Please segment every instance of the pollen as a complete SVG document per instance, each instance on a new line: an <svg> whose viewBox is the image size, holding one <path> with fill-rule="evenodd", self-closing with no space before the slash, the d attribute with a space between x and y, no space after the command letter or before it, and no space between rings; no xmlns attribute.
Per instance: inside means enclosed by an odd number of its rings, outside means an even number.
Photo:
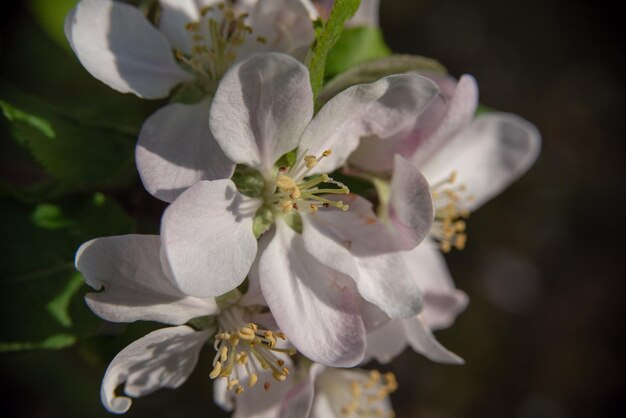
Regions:
<svg viewBox="0 0 626 418"><path fill-rule="evenodd" d="M469 216L469 212L465 206L469 203L473 201L473 197L466 194L466 186L463 184L457 184L457 172L453 170L447 178L431 186L435 208L435 222L430 234L439 244L440 249L445 253L449 252L454 248L458 250L464 249L467 241L466 227L467 228L466 220Z"/></svg>
<svg viewBox="0 0 626 418"><path fill-rule="evenodd" d="M320 156L310 155L304 155L301 160L289 169L284 167L279 168L275 181L275 192L270 196L271 203L275 205L279 211L286 214L294 210L301 208L315 214L320 208L334 207L344 211L349 210L349 205L345 204L340 200L336 200L321 195L350 194L349 188L342 183L335 180L324 173L316 176L308 176L312 169L323 159L331 155L332 151L329 149L322 152ZM330 187L319 187L323 185L329 185Z"/></svg>
<svg viewBox="0 0 626 418"><path fill-rule="evenodd" d="M267 370L274 380L281 382L288 378L290 371L285 362L286 357L294 355L296 351L292 348L284 348L280 341L287 342L284 333L263 329L253 323L249 323L236 328L225 329L225 324L220 323L221 332L215 335L214 346L216 353L213 363L213 369L209 375L210 379L224 378L227 382L227 389L238 395L246 390L243 386L247 380L247 388L249 389L255 386L259 378L259 373ZM231 324L237 320L238 315L225 313L226 318L223 322ZM265 390L269 390L270 382L265 382L264 386Z"/></svg>
<svg viewBox="0 0 626 418"><path fill-rule="evenodd" d="M349 386L346 391L348 395L349 402L342 405L340 409L342 416L347 417L370 417L391 418L395 417L393 411L385 411L381 404L389 395L397 390L398 386L396 378L393 373L388 373L382 374L376 370L370 372L368 377L363 379L359 378L348 382Z"/></svg>

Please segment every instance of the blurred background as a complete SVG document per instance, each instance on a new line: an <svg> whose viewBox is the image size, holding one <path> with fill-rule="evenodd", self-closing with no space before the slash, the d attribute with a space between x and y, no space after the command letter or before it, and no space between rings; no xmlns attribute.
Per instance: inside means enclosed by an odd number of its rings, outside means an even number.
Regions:
<svg viewBox="0 0 626 418"><path fill-rule="evenodd" d="M543 152L533 169L512 187L470 217L467 249L446 256L458 286L470 295L470 304L452 328L438 333L440 341L467 361L461 368L436 364L408 351L391 364L371 366L396 372L401 388L391 396L399 418L568 418L625 416L622 333L624 286L624 212L625 75L623 18L616 7L587 2L539 1L382 0L381 27L393 52L417 54L438 59L454 77L468 72L478 79L482 103L494 109L516 113L536 124L543 135ZM21 109L38 109L58 126L78 134L86 141L107 141L98 154L79 159L71 142L64 153L51 160L44 151L47 141L0 119L0 255L2 340L0 358L2 417L109 417L99 402L99 385L107 364L120 349L156 325L112 326L84 314L82 280L72 271L71 260L78 243L97 236L131 232L155 233L163 206L141 189L131 161L135 135L143 120L163 103L144 101L117 93L95 80L82 68L64 42L62 20L74 0L13 2L12 9L3 8L0 32L0 100ZM205 353L190 380L176 391L163 390L134 402L127 417L228 417L213 404L209 374L211 357ZM7 119L19 117L15 109L3 108ZM25 137L37 146L24 146ZM76 169L85 174L76 180Z"/></svg>

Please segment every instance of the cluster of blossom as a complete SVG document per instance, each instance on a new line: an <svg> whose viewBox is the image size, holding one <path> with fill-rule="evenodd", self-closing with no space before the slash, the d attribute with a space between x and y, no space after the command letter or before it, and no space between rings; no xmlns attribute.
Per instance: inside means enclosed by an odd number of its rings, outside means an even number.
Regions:
<svg viewBox="0 0 626 418"><path fill-rule="evenodd" d="M408 346L435 362L460 364L464 361L438 343L431 331L448 327L467 304L467 296L454 286L441 252L465 246L465 217L524 173L538 156L540 138L533 125L512 114L491 113L476 117L477 82L466 74L458 80L443 76L411 74L390 75L370 84L351 86L333 97L315 114L309 72L302 62L314 39L313 21L327 15L329 3L304 0L158 0L158 18L149 20L137 7L111 0L81 0L66 20L66 34L79 60L92 75L119 91L150 99L172 96L174 100L145 120L136 145L136 163L144 187L155 197L169 203L162 217L160 235L131 235L97 238L80 246L75 263L89 285L100 292L86 295L87 304L99 316L112 322L155 321L170 325L144 336L121 351L106 370L101 393L103 404L112 413L126 413L135 397L183 384L195 367L202 347L215 349L211 372L215 402L238 417L338 417L393 416L388 395L398 387L394 375L352 368L373 359L386 364ZM376 183L376 206L330 176L337 171ZM378 1L364 1L351 25L376 24Z"/></svg>

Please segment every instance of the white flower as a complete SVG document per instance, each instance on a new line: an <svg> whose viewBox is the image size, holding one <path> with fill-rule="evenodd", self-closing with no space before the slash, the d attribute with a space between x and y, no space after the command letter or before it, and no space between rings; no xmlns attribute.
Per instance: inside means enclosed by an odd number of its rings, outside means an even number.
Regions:
<svg viewBox="0 0 626 418"><path fill-rule="evenodd" d="M278 387L278 397L284 389L279 389L288 376L291 363L289 356L296 352L286 345L283 333L263 329L257 322L273 328L274 321L269 314L261 314L260 310L265 304L257 284L252 280L244 296L236 291L220 298L219 305L214 298L197 298L184 295L173 285L160 261L160 240L158 236L140 235L128 235L94 239L82 245L76 255L76 266L90 286L102 291L86 295L87 304L101 318L115 322L131 322L139 320L157 321L175 326L154 331L129 345L114 358L106 371L101 390L101 398L104 405L110 412L123 413L130 409L132 398L145 395L163 387L176 388L185 382L197 363L200 349L213 335L216 352L210 377L217 380L215 387L215 400L221 404L229 391L236 394L259 391L264 394L272 387ZM115 395L117 388L123 384L126 396ZM262 411L262 406L252 404L251 408Z"/></svg>
<svg viewBox="0 0 626 418"><path fill-rule="evenodd" d="M199 180L229 178L234 166L224 155L213 139L207 123L211 99L223 74L235 62L255 52L266 51L280 51L303 57L314 37L312 22L312 7L307 0L250 1L234 4L217 0L159 0L160 11L156 28L139 9L119 1L107 0L81 0L66 18L66 35L79 60L92 75L116 90L150 99L167 97L175 86L184 85L183 90L194 93L196 104L175 103L167 105L151 116L143 125L136 149L139 173L147 190L161 200L171 201L185 188ZM169 179L169 183L156 186L150 182L151 174L156 172Z"/></svg>
<svg viewBox="0 0 626 418"><path fill-rule="evenodd" d="M388 396L399 387L394 373L381 373L376 370L369 371L361 369L338 369L326 367L320 364L313 364L304 368L297 370L298 377L290 380L286 390L283 386L282 397L274 400L274 406L259 414L255 414L241 407L238 399L234 418L357 418L370 417L391 418L395 416Z"/></svg>
<svg viewBox="0 0 626 418"><path fill-rule="evenodd" d="M391 174L391 186L389 190L378 179L383 194L379 211L394 224L397 212L405 209L399 198L409 183L407 165L420 170L428 180L432 188L435 207L435 223L426 240L414 249L403 254L405 262L423 293L424 310L415 317L391 321L368 335L368 354L383 362L388 362L408 345L432 360L450 363L461 363L461 359L441 346L434 338L431 331L450 326L454 319L467 305L467 295L456 289L440 251L448 252L452 248L464 248L466 239L464 218L528 170L537 157L540 146L540 135L532 124L514 115L502 113L491 113L474 118L477 104L477 88L473 77L464 76L456 83L448 78L434 77L440 87L441 100L433 102L428 110L422 113L413 129L391 138L364 137L359 147L350 157L351 166L382 176Z"/></svg>
<svg viewBox="0 0 626 418"><path fill-rule="evenodd" d="M249 273L258 279L269 306L279 326L302 353L315 361L334 366L354 365L360 361L365 350L364 325L360 316L356 289L368 301L378 306L392 318L403 318L416 314L421 309L421 295L415 282L410 278L398 251L415 247L431 227L433 212L428 185L418 172L400 200L406 200L407 210L402 215L401 241L378 221L368 201L348 193L347 188L326 175L344 163L363 135L392 135L412 125L415 117L438 95L436 85L427 79L414 75L391 76L371 84L351 87L328 102L312 120L312 95L307 68L293 58L280 54L258 54L238 63L225 75L215 96L210 115L211 130L224 152L233 162L258 170L266 187L256 198L239 193L232 180L201 181L183 192L168 208L163 217L161 231L165 256L179 287L189 295L216 296L239 285ZM262 236L259 247L253 231L253 222L260 207L275 223L275 227ZM298 149L293 167L275 168L275 162L294 148Z"/></svg>

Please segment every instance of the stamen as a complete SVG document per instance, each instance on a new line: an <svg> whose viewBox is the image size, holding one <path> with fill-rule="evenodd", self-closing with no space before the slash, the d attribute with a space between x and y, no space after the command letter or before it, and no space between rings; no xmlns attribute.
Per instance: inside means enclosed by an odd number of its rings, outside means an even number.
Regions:
<svg viewBox="0 0 626 418"><path fill-rule="evenodd" d="M348 382L348 387L342 391L350 401L341 406L340 410L342 415L346 417L381 417L394 418L393 410L385 413L380 403L398 388L397 380L393 373L387 373L383 375L374 369L369 375L369 377L357 378Z"/></svg>
<svg viewBox="0 0 626 418"><path fill-rule="evenodd" d="M320 207L327 208L332 206L345 211L350 207L341 201L332 200L319 196L323 194L349 194L350 190L346 185L329 177L328 175L324 173L305 180L305 176L324 158L332 154L332 150L326 150L318 157L311 155L304 155L301 161L289 170L280 166L275 182L276 188L271 199L280 211L286 214L294 210L299 210L299 207L307 208L311 213L316 213ZM322 183L338 187L324 188L316 187Z"/></svg>
<svg viewBox="0 0 626 418"><path fill-rule="evenodd" d="M461 218L469 218L469 212L464 206L473 200L473 197L465 195L466 188L464 184L455 184L458 175L455 170L448 177L432 185L433 194L433 198L435 205L435 222L431 230L430 234L439 244L440 248L444 253L448 253L454 248L461 250L465 247L467 241L466 228L466 221Z"/></svg>
<svg viewBox="0 0 626 418"><path fill-rule="evenodd" d="M292 348L282 348L276 347L278 340L285 340L285 335L281 332L275 332L270 330L260 329L255 323L249 323L238 328L232 327L228 324L238 322L234 314L229 311L223 313L224 318L220 324L220 328L228 325L228 331L223 331L215 335L215 347L217 352L213 369L209 375L212 380L219 377L227 379L227 389L237 394L244 392L244 388L240 383L240 373L248 379L247 387L252 388L258 381L258 376L255 370L261 369L270 371L273 378L277 381L284 381L288 376L290 372L289 368L285 366L285 360L277 355L293 355L297 352ZM264 386L267 391L271 385L267 381Z"/></svg>

